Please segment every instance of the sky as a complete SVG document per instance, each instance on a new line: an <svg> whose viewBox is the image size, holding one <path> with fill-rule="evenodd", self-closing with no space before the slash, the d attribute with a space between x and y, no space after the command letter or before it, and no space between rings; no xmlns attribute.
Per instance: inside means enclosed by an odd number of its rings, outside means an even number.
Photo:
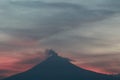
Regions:
<svg viewBox="0 0 120 80"><path fill-rule="evenodd" d="M0 78L1 78L20 72L24 71L45 59L45 57L44 50L49 49L53 49L59 53L59 55L73 59L72 63L83 68L97 72L107 74L116 74L120 73L120 35L120 0L0 0Z"/></svg>

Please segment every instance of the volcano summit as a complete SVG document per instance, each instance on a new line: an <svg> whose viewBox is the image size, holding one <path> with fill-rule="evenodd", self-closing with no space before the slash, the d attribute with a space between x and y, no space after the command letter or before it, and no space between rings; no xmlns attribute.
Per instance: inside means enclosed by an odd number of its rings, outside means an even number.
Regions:
<svg viewBox="0 0 120 80"><path fill-rule="evenodd" d="M41 63L37 65L31 69L25 72L21 73L18 74L4 79L2 80L120 80L120 79L118 79L113 76L102 74L90 71L80 68L76 66L71 63L70 64L70 60L66 58L64 58L58 55L55 51L51 50L49 50L45 53L49 55L49 57Z"/></svg>

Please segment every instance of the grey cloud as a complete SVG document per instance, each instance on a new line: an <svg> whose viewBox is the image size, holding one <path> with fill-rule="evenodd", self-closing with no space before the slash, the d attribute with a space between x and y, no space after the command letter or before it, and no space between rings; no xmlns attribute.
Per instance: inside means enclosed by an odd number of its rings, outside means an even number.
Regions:
<svg viewBox="0 0 120 80"><path fill-rule="evenodd" d="M33 65L37 64L41 62L45 59L46 59L48 55L44 54L43 52L37 51L35 52L33 53L35 54L24 53L26 52L22 53L21 53L23 57L20 57L23 59L21 59L14 64L16 65ZM16 66L18 67L20 66Z"/></svg>
<svg viewBox="0 0 120 80"><path fill-rule="evenodd" d="M16 62L16 64L23 65L30 65L37 64L43 61L40 57L33 57L35 58L25 59L21 60L23 61Z"/></svg>
<svg viewBox="0 0 120 80"><path fill-rule="evenodd" d="M7 1L2 4L0 2L0 32L1 32L12 35L15 38L22 39L26 39L26 41L29 39L33 39L33 41L39 41L40 39L40 45L37 47L44 47L44 46L48 48L58 49L62 51L66 50L67 51L68 49L73 52L78 50L82 52L82 49L86 50L85 51L89 48L90 49L94 47L98 47L99 45L99 49L111 46L111 43L103 39L103 34L102 37L101 37L97 35L88 36L86 37L85 35L81 35L80 31L87 31L83 29L93 29L89 24L98 22L104 20L106 20L112 16L117 13L119 13L119 4L120 4L118 0L102 0L100 4L97 1L99 0L87 0L86 5L81 2L84 2L85 4L85 0L78 0L74 4L74 0L72 2L62 1L61 2L57 1L55 2L52 0L44 2L43 0L39 1L28 1L30 0L24 1L25 0L19 1L11 1L5 0ZM115 59L119 57L119 54L115 55L110 53L106 54L107 53L99 53L105 55L99 55L96 53L98 55L93 55L89 53L87 53L91 55L82 55L85 54L83 50L83 54L78 53L80 54L78 56L81 60L85 61L84 59L88 60L85 65L89 64L89 63L93 66L102 66L98 64L95 62L99 62L101 65L101 59L105 60L109 60L108 62L112 60L110 59ZM41 59L38 57L32 58L34 57L27 57L27 59L21 59L20 62L16 63L17 65L21 64L25 64L29 65L38 63ZM10 50L12 49L21 48L19 45L12 46L9 41L8 43L0 43L2 47L1 48L0 50L4 48ZM76 33L75 35L72 31L72 30L77 31L77 29L81 30ZM98 27L99 23L96 27L96 29L100 29ZM89 61L94 60L94 62L93 63L89 62ZM103 66L107 67L106 66L105 63ZM92 3L94 5L91 7ZM103 33L102 32L102 30L101 33L98 33L99 34ZM91 3L89 6L89 2ZM86 24L88 25L90 26L86 26ZM24 47L22 46L22 48L26 48ZM97 33L93 33L96 34L97 34Z"/></svg>
<svg viewBox="0 0 120 80"><path fill-rule="evenodd" d="M107 19L112 16L115 12L110 10L102 9L92 9L87 7L83 5L73 3L61 2L55 2L31 1L25 1L27 2L21 1L17 1L8 3L6 4L10 4L5 6L7 8L3 8L3 12L1 15L2 17L0 21L1 27L0 26L0 31L3 31L1 32L9 34L11 35L16 37L14 38L23 38L34 39L34 41L36 41L40 40L40 44L43 44L38 47L45 46L55 48L61 48L67 47L73 50L74 48L75 47L70 45L81 45L77 47L81 48L90 47L90 45L95 46L108 46L112 44L107 44L106 40L104 43L102 42L103 41L105 41L101 39L97 37L97 38L82 36L78 32L79 36L75 35L72 35L72 30L76 30L78 29L81 31L86 28L90 29L92 27L90 26L84 26L84 24L87 24L92 23L106 19ZM6 43L6 44L2 44L2 46L5 45L5 47L7 46L12 47L17 47L17 45L13 46L10 45ZM66 34L71 34L69 35Z"/></svg>
<svg viewBox="0 0 120 80"><path fill-rule="evenodd" d="M22 8L22 6L30 8L35 8L33 7L38 8L36 7L41 8L41 7L44 8L67 8L80 9L80 5L74 5L76 4L62 2L58 3L53 3L40 1L11 1L10 3L17 6L21 6Z"/></svg>
<svg viewBox="0 0 120 80"><path fill-rule="evenodd" d="M87 24L87 23L99 21L105 19L111 15L115 13L109 10L92 10L83 6L77 4L67 3L51 3L39 1L25 1L27 2L21 1L16 1L14 2L10 2L10 5L14 7L11 7L13 12L11 13L6 13L11 15L14 22L14 24L10 21L11 22L9 26L17 26L12 28L11 27L3 28L1 28L1 30L7 33L7 32L14 35L14 34L18 36L23 36L40 39L43 38L64 32L67 30L70 30L79 27L83 24ZM17 8L19 8L18 9L21 14L15 11ZM43 14L44 10L47 13ZM25 9L22 8L24 5ZM15 19L16 20L18 21L16 23ZM41 10L43 11L41 14ZM27 12L28 13L24 13L25 12L23 11ZM18 28L21 27L22 25L22 28ZM35 8L38 7L40 8ZM19 7L17 7L18 5ZM22 13L20 12L24 12ZM30 8L32 9L29 9Z"/></svg>
<svg viewBox="0 0 120 80"><path fill-rule="evenodd" d="M100 4L99 6L105 9L107 9L113 11L117 13L120 13L120 1L118 0L105 0L104 3Z"/></svg>

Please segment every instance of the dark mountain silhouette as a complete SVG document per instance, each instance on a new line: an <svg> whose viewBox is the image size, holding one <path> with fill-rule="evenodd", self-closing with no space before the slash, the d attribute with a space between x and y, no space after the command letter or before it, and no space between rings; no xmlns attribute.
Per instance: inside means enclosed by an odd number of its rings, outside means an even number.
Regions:
<svg viewBox="0 0 120 80"><path fill-rule="evenodd" d="M50 50L45 53L49 55L48 59L37 65L31 69L25 72L9 77L5 79L2 80L120 80L120 79L118 79L112 76L108 75L100 74L101 73L96 73L91 71L85 70L74 65L70 63L69 59L58 56L57 53L52 50Z"/></svg>

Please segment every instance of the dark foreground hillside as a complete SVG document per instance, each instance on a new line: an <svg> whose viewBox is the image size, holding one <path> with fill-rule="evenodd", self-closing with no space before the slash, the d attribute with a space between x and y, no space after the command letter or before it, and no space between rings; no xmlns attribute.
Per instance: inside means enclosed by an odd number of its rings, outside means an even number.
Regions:
<svg viewBox="0 0 120 80"><path fill-rule="evenodd" d="M46 53L50 55L50 57L48 59L37 65L31 69L25 72L9 77L5 79L2 80L120 80L120 79L115 78L115 77L102 74L96 73L91 71L85 70L74 65L70 63L68 59L58 56L57 53L52 50L50 50Z"/></svg>

